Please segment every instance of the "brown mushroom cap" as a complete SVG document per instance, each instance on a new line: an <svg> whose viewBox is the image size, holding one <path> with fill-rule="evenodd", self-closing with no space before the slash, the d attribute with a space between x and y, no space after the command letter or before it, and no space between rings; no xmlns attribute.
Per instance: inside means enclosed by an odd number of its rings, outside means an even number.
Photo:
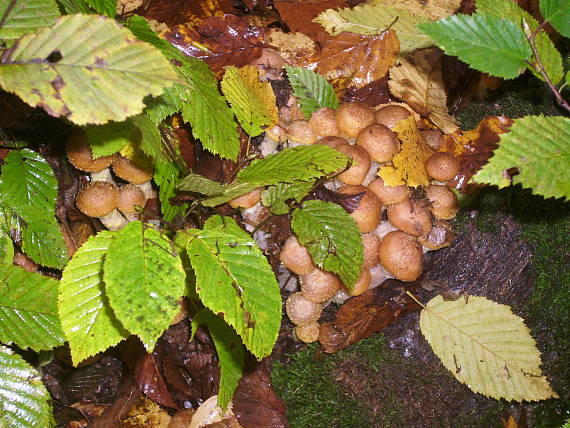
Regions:
<svg viewBox="0 0 570 428"><path fill-rule="evenodd" d="M358 135L356 140L356 144L364 148L369 153L371 158L377 162L382 163L391 161L395 154L399 153L399 142L394 132L384 125L380 124L372 124L363 129Z"/></svg>
<svg viewBox="0 0 570 428"><path fill-rule="evenodd" d="M119 177L124 180L134 184L141 184L151 180L153 175L152 168L145 167L141 167L133 163L128 159L121 156L116 159L112 164L113 172Z"/></svg>
<svg viewBox="0 0 570 428"><path fill-rule="evenodd" d="M352 290L348 290L346 286L347 291L350 296L357 296L363 294L369 288L371 280L371 271L367 268L362 268L359 276Z"/></svg>
<svg viewBox="0 0 570 428"><path fill-rule="evenodd" d="M362 234L362 242L364 250L364 256L363 267L370 268L378 264L378 250L381 240L376 234L372 233Z"/></svg>
<svg viewBox="0 0 570 428"><path fill-rule="evenodd" d="M309 126L308 122L305 120L296 120L291 123L287 128L287 132L288 138L292 141L302 144L306 145L310 145L314 144L317 140L317 135L313 132Z"/></svg>
<svg viewBox="0 0 570 428"><path fill-rule="evenodd" d="M303 296L301 292L291 294L287 299L286 304L286 311L287 315L293 324L300 325L310 324L317 321L320 317L322 310L322 305L308 300Z"/></svg>
<svg viewBox="0 0 570 428"><path fill-rule="evenodd" d="M361 233L368 233L374 230L380 222L381 217L382 205L380 201L376 195L365 187L363 186L344 185L337 190L341 193L352 195L360 193L364 193L357 208L350 214L357 224L358 228Z"/></svg>
<svg viewBox="0 0 570 428"><path fill-rule="evenodd" d="M389 222L395 227L412 236L419 236L427 234L431 229L432 225L430 213L426 203L414 201L406 200L404 201L387 207L387 213Z"/></svg>
<svg viewBox="0 0 570 428"><path fill-rule="evenodd" d="M323 303L332 298L340 288L341 284L340 279L334 274L317 268L308 274L300 276L299 280L300 280L301 291L304 297L308 300L317 303Z"/></svg>
<svg viewBox="0 0 570 428"><path fill-rule="evenodd" d="M353 160L352 164L348 169L337 176L338 180L346 184L355 185L363 184L362 183L366 177L371 166L371 160L367 151L361 147L349 145L343 145L336 148L336 150L348 156Z"/></svg>
<svg viewBox="0 0 570 428"><path fill-rule="evenodd" d="M260 187L243 195L228 201L228 204L233 208L251 208L256 204L261 201L261 195L263 188Z"/></svg>
<svg viewBox="0 0 570 428"><path fill-rule="evenodd" d="M425 166L426 171L429 176L438 181L447 181L451 180L456 176L460 169L460 164L456 157L449 153L441 152L434 152L427 160Z"/></svg>
<svg viewBox="0 0 570 428"><path fill-rule="evenodd" d="M81 212L90 217L102 217L108 214L118 207L119 196L119 192L116 186L112 183L96 181L91 183L79 191L76 200L76 204Z"/></svg>
<svg viewBox="0 0 570 428"><path fill-rule="evenodd" d="M375 116L377 122L391 129L400 121L407 118L412 114L409 110L402 106L396 105L390 105L383 107L376 111Z"/></svg>
<svg viewBox="0 0 570 428"><path fill-rule="evenodd" d="M327 107L323 107L313 113L311 117L308 121L308 124L311 130L317 135L322 137L329 136L339 136L339 130L336 121L336 112L332 109Z"/></svg>
<svg viewBox="0 0 570 428"><path fill-rule="evenodd" d="M409 199L409 189L406 185L390 186L386 185L384 181L380 176L368 184L368 188L377 195L381 202L385 205L392 205L403 201Z"/></svg>
<svg viewBox="0 0 570 428"><path fill-rule="evenodd" d="M432 150L437 151L442 147L444 143L443 135L442 131L429 129L421 131L421 135L423 136L424 140Z"/></svg>
<svg viewBox="0 0 570 428"><path fill-rule="evenodd" d="M316 342L319 338L320 330L320 326L318 322L313 322L313 323L302 325L298 325L294 327L293 332L295 337L300 341L306 343L311 343Z"/></svg>
<svg viewBox="0 0 570 428"><path fill-rule="evenodd" d="M301 245L296 237L292 235L286 240L279 256L280 259L289 270L299 275L305 275L311 272L316 268L308 251L305 247Z"/></svg>
<svg viewBox="0 0 570 428"><path fill-rule="evenodd" d="M426 188L426 196L430 203L430 209L436 219L448 220L453 219L456 215L459 209L458 199L456 195L448 186L442 185L431 185Z"/></svg>
<svg viewBox="0 0 570 428"><path fill-rule="evenodd" d="M451 225L447 221L441 220L437 220L428 234L418 237L418 242L424 247L431 251L440 249L448 246L456 239L456 234Z"/></svg>
<svg viewBox="0 0 570 428"><path fill-rule="evenodd" d="M117 155L104 156L94 159L84 131L82 130L75 130L70 136L66 144L66 148L67 158L74 167L82 171L89 172L98 172L110 166L116 159Z"/></svg>
<svg viewBox="0 0 570 428"><path fill-rule="evenodd" d="M126 184L128 185L121 186L119 190L119 199L117 208L125 214L130 214L136 212L136 206L144 208L146 202L146 198L144 192L140 188L135 185L131 184Z"/></svg>
<svg viewBox="0 0 570 428"><path fill-rule="evenodd" d="M385 236L380 245L379 252L379 258L380 262L385 269L396 278L402 281L410 282L416 280L422 272L422 250L416 239L401 231L392 231Z"/></svg>
<svg viewBox="0 0 570 428"><path fill-rule="evenodd" d="M326 145L332 148L337 150L341 146L346 146L350 145L348 141L345 138L336 136L328 136L322 138L317 141L317 144L324 145Z"/></svg>
<svg viewBox="0 0 570 428"><path fill-rule="evenodd" d="M375 122L374 111L361 102L348 102L340 105L336 112L336 119L339 131L343 134L351 138L355 138L361 130Z"/></svg>

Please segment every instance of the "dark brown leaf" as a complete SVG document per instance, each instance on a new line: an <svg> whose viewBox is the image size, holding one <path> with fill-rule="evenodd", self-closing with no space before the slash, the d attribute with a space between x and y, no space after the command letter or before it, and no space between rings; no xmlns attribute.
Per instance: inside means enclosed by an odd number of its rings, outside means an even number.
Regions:
<svg viewBox="0 0 570 428"><path fill-rule="evenodd" d="M342 97L342 102L351 102L356 101L361 102L371 107L374 107L378 105L396 101L391 95L388 88L388 77L387 75L380 79L376 80L371 83L361 88L348 88Z"/></svg>
<svg viewBox="0 0 570 428"><path fill-rule="evenodd" d="M186 24L195 25L205 18L215 16L222 16L228 13L232 14L240 11L234 7L234 1L230 0L204 0L198 1L176 0L152 0L149 7L141 14L148 19L152 19L165 24L170 27L180 24Z"/></svg>

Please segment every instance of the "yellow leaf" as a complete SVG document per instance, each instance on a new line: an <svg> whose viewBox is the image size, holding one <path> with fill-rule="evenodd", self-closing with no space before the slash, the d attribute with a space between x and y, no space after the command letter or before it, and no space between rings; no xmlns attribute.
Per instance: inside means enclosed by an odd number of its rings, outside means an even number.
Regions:
<svg viewBox="0 0 570 428"><path fill-rule="evenodd" d="M462 0L431 0L427 1L423 0L372 0L369 4L373 5L380 4L384 6L397 8L408 12L414 15L419 15L424 14L430 17L431 20L438 20L455 13L461 7Z"/></svg>
<svg viewBox="0 0 570 428"><path fill-rule="evenodd" d="M253 66L245 66L239 69L234 66L227 67L221 83L221 87L224 94L228 100L242 127L247 134L251 136L255 136L259 135L267 128L274 126L278 120L278 113L275 96L269 82L259 82L259 70Z"/></svg>
<svg viewBox="0 0 570 428"><path fill-rule="evenodd" d="M536 401L558 396L552 389L540 370L541 358L534 340L521 318L513 314L510 307L478 296L471 296L453 301L445 301L440 295L431 300L422 311L420 318L420 326L422 333L444 365L457 379L475 392L497 399L503 398L510 401Z"/></svg>
<svg viewBox="0 0 570 428"><path fill-rule="evenodd" d="M392 161L393 166L387 166L380 168L378 174L385 182L388 186L394 186L406 184L411 187L424 186L429 185L429 178L425 170L425 163L428 157L432 154L432 150L427 145L424 141L417 127L415 120L413 116L409 117L399 122L393 129L401 143L401 148L399 153L395 155Z"/></svg>
<svg viewBox="0 0 570 428"><path fill-rule="evenodd" d="M441 70L441 52L433 48L418 51L402 59L400 64L391 68L389 86L391 93L405 102L424 117L428 117L432 122L446 133L452 133L459 129L455 123L454 118L448 114L446 93Z"/></svg>

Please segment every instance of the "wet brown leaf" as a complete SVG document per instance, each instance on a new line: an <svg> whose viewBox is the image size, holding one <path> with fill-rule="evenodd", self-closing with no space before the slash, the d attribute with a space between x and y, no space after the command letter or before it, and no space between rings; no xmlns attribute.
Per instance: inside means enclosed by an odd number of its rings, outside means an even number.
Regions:
<svg viewBox="0 0 570 428"><path fill-rule="evenodd" d="M326 77L339 91L349 87L361 88L385 76L390 66L394 65L399 49L399 42L394 31L387 31L375 36L368 36L345 32L324 42L322 46L322 53L317 63L313 65L319 73Z"/></svg>
<svg viewBox="0 0 570 428"><path fill-rule="evenodd" d="M350 299L339 309L334 320L321 325L319 340L327 353L334 353L381 330L409 312L420 309L420 306L405 294L400 287L402 283L395 280L387 280L380 286L368 291L361 295ZM413 292L412 286L407 288Z"/></svg>
<svg viewBox="0 0 570 428"><path fill-rule="evenodd" d="M292 33L286 33L279 29L272 29L267 34L266 40L268 44L278 51L281 56L290 64L299 67L303 67L316 60L315 56L317 53L317 46L316 42L306 35L300 32Z"/></svg>
<svg viewBox="0 0 570 428"><path fill-rule="evenodd" d="M230 0L202 0L198 1L176 0L153 0L148 8L142 14L145 18L155 20L159 22L164 23L170 27L179 24L188 24L193 25L197 24L205 18L215 16L222 16L225 14L231 14L238 13L238 9L235 8L234 1Z"/></svg>
<svg viewBox="0 0 570 428"><path fill-rule="evenodd" d="M391 96L388 86L388 77L387 75L380 79L375 80L371 83L361 88L348 88L342 97L342 102L351 102L356 101L361 102L371 107L374 107L378 105L387 103L397 100Z"/></svg>
<svg viewBox="0 0 570 428"><path fill-rule="evenodd" d="M194 26L189 24L177 25L164 35L166 39L185 54L205 61L219 77L223 70L223 66L232 65L239 67L246 65L261 55L265 37L265 29L258 27L249 26L247 19L228 14L223 16L210 17L205 19Z"/></svg>

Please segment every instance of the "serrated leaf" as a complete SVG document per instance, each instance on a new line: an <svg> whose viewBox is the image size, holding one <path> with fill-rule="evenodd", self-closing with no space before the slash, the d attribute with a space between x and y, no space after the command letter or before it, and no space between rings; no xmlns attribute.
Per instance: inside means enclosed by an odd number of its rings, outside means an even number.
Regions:
<svg viewBox="0 0 570 428"><path fill-rule="evenodd" d="M187 204L179 205L174 205L170 203L170 199L175 195L175 191L177 186L180 181L180 171L176 164L172 162L159 161L155 163L154 176L154 180L159 188L159 197L161 212L164 219L169 222L173 220L177 214L183 213L187 208Z"/></svg>
<svg viewBox="0 0 570 428"><path fill-rule="evenodd" d="M400 43L400 54L405 54L417 49L428 47L434 44L432 39L417 28L417 24L430 21L430 17L418 8L414 14L397 6L388 6L384 4L362 4L352 8L343 8L335 10L329 9L323 12L313 21L322 25L329 34L337 35L345 31L365 35L372 35L379 34L389 28L395 30Z"/></svg>
<svg viewBox="0 0 570 428"><path fill-rule="evenodd" d="M115 232L101 231L96 235L89 238L74 254L62 273L62 278L59 285L58 308L63 330L70 346L72 361L76 365L87 358L101 352L127 338L129 334L115 317L105 294L105 288L103 280L103 271L104 259L110 244L115 236Z"/></svg>
<svg viewBox="0 0 570 428"><path fill-rule="evenodd" d="M478 12L495 16L498 18L507 18L520 27L521 27L523 18L528 24L532 32L535 31L539 25L538 21L529 13L510 0L477 0L476 6ZM546 32L542 30L537 33L535 40L535 45L543 66L551 81L556 84L562 79L563 73L562 59L559 52ZM535 76L544 81L543 76L532 68L528 67ZM533 61L536 65L536 60L534 57Z"/></svg>
<svg viewBox="0 0 570 428"><path fill-rule="evenodd" d="M535 401L559 396L550 388L547 380L540 371L540 353L523 320L512 313L511 308L478 296L469 296L467 300L462 298L454 301L445 301L440 295L431 300L421 312L420 325L422 333L444 365L456 378L474 391L496 399L503 398L510 401Z"/></svg>
<svg viewBox="0 0 570 428"><path fill-rule="evenodd" d="M12 46L15 40L26 34L32 33L40 29L53 25L60 14L56 3L52 0L0 0L0 40L4 41L8 47Z"/></svg>
<svg viewBox="0 0 570 428"><path fill-rule="evenodd" d="M153 122L157 124L161 122L168 117L180 111L183 103L182 98L185 90L183 86L179 84L176 84L171 87L165 89L163 94L158 97L152 97L145 101L146 103L146 107L145 111Z"/></svg>
<svg viewBox="0 0 570 428"><path fill-rule="evenodd" d="M525 60L529 59L532 53L524 34L520 27L508 19L500 19L491 15L469 15L457 14L439 21L419 24L419 28L434 39L437 45L449 55L453 55L466 62L473 68L502 78L513 78L519 75L526 66Z"/></svg>
<svg viewBox="0 0 570 428"><path fill-rule="evenodd" d="M201 175L193 173L190 173L179 182L177 186L177 190L192 192L210 196L218 195L224 192L227 187L219 183L209 179Z"/></svg>
<svg viewBox="0 0 570 428"><path fill-rule="evenodd" d="M220 380L218 394L218 405L225 410L229 404L243 372L245 357L244 349L240 339L236 332L219 317L208 310L204 309L198 312L192 319L192 327L194 332L198 324L206 324L209 332L212 337L220 363Z"/></svg>
<svg viewBox="0 0 570 428"><path fill-rule="evenodd" d="M57 269L62 269L67 262L68 258L67 248L60 228L54 217L39 219L30 222L24 221L20 221L22 244L22 249L32 260L40 265Z"/></svg>
<svg viewBox="0 0 570 428"><path fill-rule="evenodd" d="M405 10L414 15L419 14L429 16L431 20L437 20L448 16L456 12L462 6L462 0L431 0L428 2L421 0L369 0L368 3L374 5L383 5L387 7L394 7L400 9Z"/></svg>
<svg viewBox="0 0 570 428"><path fill-rule="evenodd" d="M178 299L184 294L185 282L185 275L179 255L173 249L169 240L157 230L139 221L133 221L118 232L110 244L105 257L103 278L108 298L115 315L126 329L139 337L149 352L153 349L156 341L167 328L172 320L179 311Z"/></svg>
<svg viewBox="0 0 570 428"><path fill-rule="evenodd" d="M560 34L570 39L570 3L565 0L540 0L540 10L543 16L544 20L548 21Z"/></svg>
<svg viewBox="0 0 570 428"><path fill-rule="evenodd" d="M30 365L20 356L7 347L0 346L0 426L12 428L34 428L38 427L47 428L54 426L49 394L42 382L40 373Z"/></svg>
<svg viewBox="0 0 570 428"><path fill-rule="evenodd" d="M290 206L287 203L288 200L299 202L308 194L315 184L314 180L310 181L295 181L291 183L279 183L275 186L271 186L262 193L261 201L264 206L269 207L272 214L279 215L288 214L290 210Z"/></svg>
<svg viewBox="0 0 570 428"><path fill-rule="evenodd" d="M57 117L64 117L77 124L102 124L111 120L120 121L141 112L144 106L142 100L145 95L160 95L164 88L179 80L168 60L153 47L135 39L129 31L113 20L93 15L67 15L59 19L52 27L43 29L33 34L22 37L14 47L4 54L0 68L0 85L9 92L13 92L33 107L42 106L48 114Z"/></svg>
<svg viewBox="0 0 570 428"><path fill-rule="evenodd" d="M0 265L0 334L0 342L7 343L13 343L22 348L29 348L36 351L51 349L64 343L65 340L57 311L57 291L58 281L37 273L28 272L18 266L8 265Z"/></svg>
<svg viewBox="0 0 570 428"><path fill-rule="evenodd" d="M401 149L392 159L393 166L384 166L379 169L378 174L388 186L395 186L405 184L410 187L426 186L429 185L429 178L425 169L425 163L432 152L430 148L425 142L418 129L413 115L397 123L393 130L397 135L401 143Z"/></svg>
<svg viewBox="0 0 570 428"><path fill-rule="evenodd" d="M169 159L164 150L161 133L157 126L145 113L129 118L130 122L137 128L140 135L140 140L137 147L146 155L156 161L168 162Z"/></svg>
<svg viewBox="0 0 570 428"><path fill-rule="evenodd" d="M214 223L210 224L211 230L191 230L192 236L187 245L187 252L196 275L196 289L204 305L217 314L221 314L226 322L236 330L248 350L259 359L269 355L277 338L281 317L281 300L279 288L274 275L266 259L251 236L241 229L236 230L237 225L233 219L227 217L223 219L229 226L225 226Z"/></svg>
<svg viewBox="0 0 570 428"><path fill-rule="evenodd" d="M311 146L299 146L285 149L276 154L267 156L266 158L254 160L250 165L239 172L237 178L240 182L255 184L259 186L272 185L282 182L305 181L321 177L335 172L347 166L348 157L325 145L313 145Z"/></svg>
<svg viewBox="0 0 570 428"><path fill-rule="evenodd" d="M12 264L14 256L14 248L12 240L8 234L2 229L0 229L0 264Z"/></svg>
<svg viewBox="0 0 570 428"><path fill-rule="evenodd" d="M231 107L245 132L252 137L260 135L266 129L276 124L278 120L278 114L275 96L269 82L259 82L259 71L257 67L247 65L240 68L234 66L230 66L226 68L221 84L222 91L229 102Z"/></svg>
<svg viewBox="0 0 570 428"><path fill-rule="evenodd" d="M299 102L300 108L304 116L308 118L317 110L324 107L335 109L339 106L339 101L334 89L326 79L319 74L307 69L299 67L286 66L287 77Z"/></svg>
<svg viewBox="0 0 570 428"><path fill-rule="evenodd" d="M248 183L235 182L225 186L224 192L218 195L214 195L202 201L202 205L209 207L214 207L220 205L240 196L244 195L256 189L261 186L256 184Z"/></svg>
<svg viewBox="0 0 570 428"><path fill-rule="evenodd" d="M87 4L85 0L56 0L62 9L66 14L79 14L77 13L86 14L93 14L94 12Z"/></svg>
<svg viewBox="0 0 570 428"><path fill-rule="evenodd" d="M511 184L520 184L526 188L530 188L535 193L545 197L570 198L570 183L567 172L570 168L570 119L563 117L527 116L520 119L515 119L509 133L501 135L498 147L489 161L472 179L476 182L496 185L502 188ZM512 168L516 168L519 172L511 180L507 171Z"/></svg>
<svg viewBox="0 0 570 428"><path fill-rule="evenodd" d="M101 15L105 15L110 18L114 18L116 14L117 4L116 0L86 0L86 3L96 12Z"/></svg>
<svg viewBox="0 0 570 428"><path fill-rule="evenodd" d="M84 130L94 158L112 155L117 153L134 139L136 129L132 122L128 120L121 122L111 122L104 125L88 126Z"/></svg>
<svg viewBox="0 0 570 428"><path fill-rule="evenodd" d="M315 264L328 271L338 274L343 283L351 290L360 274L363 258L363 249L360 233L354 220L343 208L336 204L316 200L312 200L303 203L302 207L293 211L291 226L300 243L307 248Z"/></svg>

